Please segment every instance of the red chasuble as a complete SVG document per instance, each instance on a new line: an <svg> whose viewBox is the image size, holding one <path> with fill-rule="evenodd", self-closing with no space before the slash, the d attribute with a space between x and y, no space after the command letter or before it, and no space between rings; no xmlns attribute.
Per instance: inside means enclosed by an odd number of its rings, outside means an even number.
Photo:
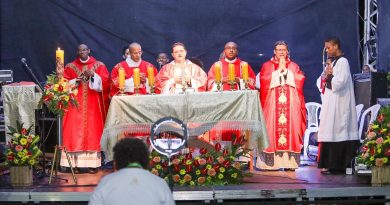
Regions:
<svg viewBox="0 0 390 205"><path fill-rule="evenodd" d="M248 65L248 89L254 90L255 88L255 82L256 76L253 70L249 64ZM214 63L210 69L208 73L208 90L211 91L215 82L215 73L214 66L215 68L215 63ZM242 74L241 69L243 61L238 58L237 58L233 64L235 69L235 76L240 78L241 80L242 78ZM219 60L221 61L216 62L217 63L221 63L222 67L221 68L222 74L222 78L224 77L228 77L229 67L228 69L229 63L224 59ZM224 83L222 87L223 90L230 90L230 86L228 83ZM236 90L240 89L238 84L235 84L235 90Z"/></svg>
<svg viewBox="0 0 390 205"><path fill-rule="evenodd" d="M111 80L110 97L111 97L118 93L119 89L118 74L118 70L121 66L125 71L125 78L126 80L133 77L133 69L138 67L130 67L126 61L121 61L123 62L118 63L113 69L111 73ZM154 76L156 77L158 72L154 65L146 61L142 60L139 66L138 66L140 73L144 73L147 78L148 74L147 70L148 66L149 66L153 67L154 71ZM139 90L139 94L143 94L141 95L147 94L147 91L145 83L141 83ZM131 95L135 94L133 92L129 93L130 92L126 92L126 94Z"/></svg>
<svg viewBox="0 0 390 205"><path fill-rule="evenodd" d="M279 66L274 57L271 60L264 63L260 71L260 98L263 110L269 137L270 145L267 149L263 150L265 153L286 152L300 153L301 151L304 132L306 128L306 114L305 103L303 93L303 88L305 77L297 64L288 59L286 61L286 66L289 72L293 74L296 87L285 84L270 88L272 74Z"/></svg>
<svg viewBox="0 0 390 205"><path fill-rule="evenodd" d="M80 82L78 86L78 93L76 97L78 103L78 107L70 106L68 112L65 112L63 120L63 144L69 152L90 151L100 151L100 141L105 121L106 114L108 107L109 72L103 63L90 56L88 61L86 63L82 63L79 58L65 66L64 73L64 78L71 80L76 79L84 70L94 70L95 73L100 76L102 83L102 91L100 92L90 89L89 85L89 81L85 82Z"/></svg>
<svg viewBox="0 0 390 205"><path fill-rule="evenodd" d="M240 137L241 133L240 131L222 131L221 134L221 139L218 135L216 130L210 130L210 139L213 140L231 141L232 139L232 135L234 135L238 138ZM254 90L255 88L255 80L256 76L253 70L249 64L248 65L248 89ZM208 90L211 91L214 85L215 81L215 63L214 63L210 69L208 73ZM221 64L221 73L222 71L221 77L228 77L229 67L229 63L224 59L219 60L221 61L216 62ZM243 61L238 58L237 58L233 64L235 69L235 76L240 78L241 79L242 79L242 75L241 68ZM226 83L224 85L223 83L221 90L231 90L230 84ZM235 84L235 90L236 90L240 89L238 84Z"/></svg>

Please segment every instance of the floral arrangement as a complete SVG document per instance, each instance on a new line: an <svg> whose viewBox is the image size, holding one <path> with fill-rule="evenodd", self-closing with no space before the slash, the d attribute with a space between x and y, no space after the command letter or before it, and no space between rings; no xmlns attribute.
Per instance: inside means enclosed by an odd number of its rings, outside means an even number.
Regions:
<svg viewBox="0 0 390 205"><path fill-rule="evenodd" d="M248 162L235 161L242 157L247 157L250 150L242 147L246 141L244 137L237 138L233 135L232 146L222 149L220 142L214 145L215 150L208 150L202 147L199 151L199 156L194 157L191 148L189 153L176 155L171 158L172 174L172 180L175 185L188 185L192 186L213 185L240 184L245 176L250 176L250 173L243 173L243 168ZM153 150L150 156L150 162L149 166L152 173L168 181L169 173L168 168L168 158Z"/></svg>
<svg viewBox="0 0 390 205"><path fill-rule="evenodd" d="M376 120L370 125L366 134L366 138L363 143L363 145L360 149L360 153L358 157L358 162L359 162L371 167L375 166L378 167L386 166L390 165L389 161L390 153L390 106L385 106L380 109L379 114Z"/></svg>
<svg viewBox="0 0 390 205"><path fill-rule="evenodd" d="M8 143L8 147L6 150L6 161L8 165L15 166L33 166L38 163L37 159L42 153L37 144L40 139L38 135L29 134L31 130L32 125L27 129L23 128L23 122L21 125L18 120L16 129L8 125L9 132L6 134L13 136Z"/></svg>
<svg viewBox="0 0 390 205"><path fill-rule="evenodd" d="M70 84L67 79L61 78L60 79L54 74L50 74L47 78L47 82L45 86L45 91L42 97L42 101L46 104L49 110L54 114L63 116L64 112L66 112L69 105L78 106L77 100L75 98L77 91L76 86Z"/></svg>

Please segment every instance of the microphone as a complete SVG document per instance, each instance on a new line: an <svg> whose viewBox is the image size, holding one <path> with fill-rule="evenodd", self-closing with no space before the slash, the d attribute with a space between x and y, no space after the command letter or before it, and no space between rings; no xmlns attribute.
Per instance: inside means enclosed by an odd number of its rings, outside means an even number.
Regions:
<svg viewBox="0 0 390 205"><path fill-rule="evenodd" d="M21 61L24 66L28 72L28 73L32 79L37 85L39 89L38 90L42 93L44 89L43 85L40 82L31 69L28 65L27 62L26 58L21 58Z"/></svg>
<svg viewBox="0 0 390 205"><path fill-rule="evenodd" d="M26 64L26 59L25 58L21 58L21 62L25 65L24 66L28 67L27 62Z"/></svg>

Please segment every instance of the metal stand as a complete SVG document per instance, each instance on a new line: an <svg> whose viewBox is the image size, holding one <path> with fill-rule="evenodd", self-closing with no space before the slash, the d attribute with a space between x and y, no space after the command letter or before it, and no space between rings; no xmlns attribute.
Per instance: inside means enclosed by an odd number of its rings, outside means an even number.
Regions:
<svg viewBox="0 0 390 205"><path fill-rule="evenodd" d="M77 184L77 180L71 163L69 155L66 149L66 147L62 146L62 116L58 115L57 118L57 127L58 145L55 146L54 154L52 164L49 181L49 184L51 184L53 173L55 173L55 178L59 178L57 177L57 173L61 156L61 150L63 150L64 151L67 158L68 163L71 170L72 176L75 184ZM67 182L68 180L66 179L65 181Z"/></svg>

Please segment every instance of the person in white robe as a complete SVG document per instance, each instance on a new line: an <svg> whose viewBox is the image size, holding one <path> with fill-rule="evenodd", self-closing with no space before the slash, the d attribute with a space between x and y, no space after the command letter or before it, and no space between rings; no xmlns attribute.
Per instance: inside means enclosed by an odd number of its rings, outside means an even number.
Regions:
<svg viewBox="0 0 390 205"><path fill-rule="evenodd" d="M349 167L359 145L358 129L353 84L350 71L350 67L347 59L343 55L340 45L340 40L334 36L325 41L325 45L326 51L331 60L327 62L327 66L322 75L323 83L320 83L320 89L322 92L322 106L319 118L320 122L318 134L318 140L320 144L318 168L324 168L320 173L327 174L331 174L343 172Z"/></svg>

